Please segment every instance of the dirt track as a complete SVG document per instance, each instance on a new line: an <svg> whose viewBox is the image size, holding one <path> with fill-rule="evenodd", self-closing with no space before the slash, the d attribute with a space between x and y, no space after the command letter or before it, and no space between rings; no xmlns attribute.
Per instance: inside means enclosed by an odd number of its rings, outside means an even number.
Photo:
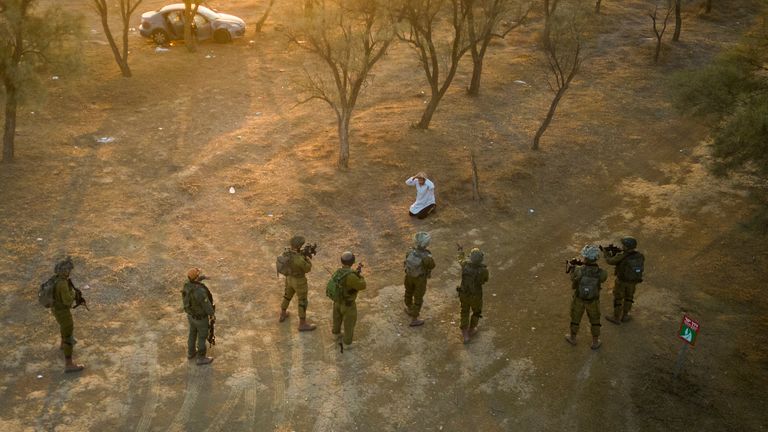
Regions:
<svg viewBox="0 0 768 432"><path fill-rule="evenodd" d="M643 1L606 3L598 45L561 107L537 154L527 148L550 97L536 63L532 27L491 48L481 98L467 99L468 66L461 71L428 132L407 128L421 113L422 76L408 49L398 45L381 65L353 120L351 170L335 170L335 120L325 105L295 105L301 58L274 28L287 11L278 7L263 34L227 45L203 44L195 55L178 46L162 54L136 36L131 40L134 79L121 79L92 13L84 74L51 82L48 104L21 115L16 164L0 168L0 274L4 356L0 357L0 430L269 431L419 431L766 430L765 389L768 379L765 288L768 249L752 215L765 204L766 184L743 178L720 180L707 175L704 127L674 114L661 78L683 64L699 64L737 36L723 31L733 20L688 18L684 43L668 49L664 65L653 68ZM609 242L626 233L635 234L648 259L647 278L638 291L634 321L618 328L604 321L602 349L591 352L584 322L575 349L562 340L568 326L569 286L561 264L587 242ZM55 320L34 302L35 289L65 252L75 258L74 282L83 288L92 312L76 310L76 356L88 366L80 376L63 375ZM275 277L274 260L292 233L301 233L321 246L310 279L309 317L320 327L310 335L296 332L295 303L289 323L276 323L283 282ZM212 367L195 367L185 359L186 323L178 297L187 267L202 266L217 300L218 338ZM330 337L330 304L321 289L344 249L352 249L366 265L369 289L359 297L359 319L354 346L341 355ZM486 249L491 272L479 336L467 347L458 332L457 267L453 260L456 241ZM401 262L414 231L430 230L437 264L426 299L424 328L410 329L402 309ZM403 180L423 168L437 184L439 209L434 218L414 222L405 213L414 193ZM675 336L684 311L702 320L702 336L678 381L670 376L679 344ZM484 203L472 202L468 149L477 151ZM254 23L260 11L239 0L226 9ZM601 297L604 315L611 309L610 290ZM116 138L109 144L95 142L102 135Z"/></svg>

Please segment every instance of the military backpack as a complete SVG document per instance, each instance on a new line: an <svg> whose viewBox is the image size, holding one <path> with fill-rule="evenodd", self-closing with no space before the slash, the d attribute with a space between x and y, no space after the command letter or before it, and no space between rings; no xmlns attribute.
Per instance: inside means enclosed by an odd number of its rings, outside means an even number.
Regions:
<svg viewBox="0 0 768 432"><path fill-rule="evenodd" d="M472 295L482 294L482 284L480 280L484 271L487 267L482 264L478 265L470 264L465 264L462 269L461 286L457 289L461 293Z"/></svg>
<svg viewBox="0 0 768 432"><path fill-rule="evenodd" d="M54 290L56 282L56 275L54 275L41 285L38 291L38 301L40 305L46 308L51 308L54 303Z"/></svg>
<svg viewBox="0 0 768 432"><path fill-rule="evenodd" d="M626 255L626 256L619 264L617 270L617 275L621 281L635 283L639 283L643 281L644 263L644 257L642 253L634 251Z"/></svg>
<svg viewBox="0 0 768 432"><path fill-rule="evenodd" d="M407 254L404 263L404 268L406 275L416 278L428 274L423 265L423 257L428 255L430 251L424 250L419 250L413 247Z"/></svg>
<svg viewBox="0 0 768 432"><path fill-rule="evenodd" d="M326 286L326 296L335 302L339 302L343 301L344 297L344 285L343 280L353 272L351 269L342 268L337 270L331 277L328 282Z"/></svg>
<svg viewBox="0 0 768 432"><path fill-rule="evenodd" d="M293 252L287 248L282 254L277 256L276 261L276 267L277 273L287 276L292 275L292 264Z"/></svg>
<svg viewBox="0 0 768 432"><path fill-rule="evenodd" d="M595 265L582 266L582 271L580 279L578 280L576 288L577 292L576 294L578 298L589 301L598 298L599 295L601 271L599 267Z"/></svg>

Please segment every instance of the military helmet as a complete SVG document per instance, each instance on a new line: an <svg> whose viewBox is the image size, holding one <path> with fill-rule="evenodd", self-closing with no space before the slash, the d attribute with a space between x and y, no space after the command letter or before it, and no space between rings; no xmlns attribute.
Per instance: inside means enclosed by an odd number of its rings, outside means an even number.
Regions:
<svg viewBox="0 0 768 432"><path fill-rule="evenodd" d="M637 246L637 240L630 236L626 236L628 237L622 237L620 241L623 246L627 250L635 249Z"/></svg>
<svg viewBox="0 0 768 432"><path fill-rule="evenodd" d="M356 259L354 254L353 253L349 251L345 251L341 256L341 263L345 265L350 265L354 264L355 260Z"/></svg>
<svg viewBox="0 0 768 432"><path fill-rule="evenodd" d="M484 258L484 253L478 248L476 247L471 250L469 255L470 259L470 262L474 264L481 264Z"/></svg>
<svg viewBox="0 0 768 432"><path fill-rule="evenodd" d="M194 268L190 268L187 273L187 276L190 281L195 281L199 278L201 274L201 270L199 268L195 267Z"/></svg>
<svg viewBox="0 0 768 432"><path fill-rule="evenodd" d="M67 256L66 258L56 263L54 273L59 274L68 273L72 271L74 267L71 257Z"/></svg>
<svg viewBox="0 0 768 432"><path fill-rule="evenodd" d="M431 235L427 232L419 232L414 235L414 240L416 247L421 248L427 248L429 245L431 241Z"/></svg>
<svg viewBox="0 0 768 432"><path fill-rule="evenodd" d="M600 252L598 246L591 244L586 244L582 249L580 253L581 255L586 261L591 262L597 261Z"/></svg>
<svg viewBox="0 0 768 432"><path fill-rule="evenodd" d="M304 244L306 240L303 236L298 235L293 237L292 237L289 242L291 247L296 249L301 248Z"/></svg>

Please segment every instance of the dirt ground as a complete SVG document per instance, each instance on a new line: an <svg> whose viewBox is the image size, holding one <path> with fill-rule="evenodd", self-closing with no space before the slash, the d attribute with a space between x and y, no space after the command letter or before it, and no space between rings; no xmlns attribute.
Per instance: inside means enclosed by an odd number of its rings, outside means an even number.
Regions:
<svg viewBox="0 0 768 432"><path fill-rule="evenodd" d="M295 106L303 58L278 29L289 20L287 6L279 3L261 35L252 33L264 2L235 0L211 2L251 23L247 38L227 45L204 43L194 55L178 45L161 54L136 34L131 35L133 79L120 78L95 14L81 1L88 28L83 74L50 81L47 103L20 113L16 163L0 167L0 309L3 353L0 357L0 428L5 431L595 431L768 431L765 388L768 383L766 296L768 250L765 224L754 216L765 209L768 184L750 177L714 178L707 173L706 124L679 116L672 108L664 78L681 67L700 65L735 40L756 14L748 4L704 19L689 4L681 43L665 48L660 66L651 65L653 43L645 1L604 2L595 46L536 154L527 148L551 98L533 47L539 20L490 48L481 97L467 98L470 65L465 63L427 131L411 129L423 110L424 78L409 48L397 44L375 71L375 80L363 95L352 124L351 169L335 170L337 141L333 113L321 103ZM565 343L571 290L562 264L588 242L610 243L625 234L634 234L647 258L646 279L638 288L633 321L618 327L604 321L601 350L591 351L585 317L576 348ZM50 275L55 260L69 253L75 260L73 279L87 297L92 311L75 310L76 358L88 366L82 374L64 375L56 322L34 299L38 285ZM274 258L295 232L320 245L310 277L309 318L319 325L316 332L298 334L294 300L288 322L277 323L283 281L275 276ZM186 319L180 306L180 290L189 266L203 267L217 302L217 343L212 366L198 367L186 360ZM359 296L359 321L353 347L340 354L330 335L331 306L322 289L345 249L353 250L364 264L369 289ZM456 242L484 248L491 273L479 335L463 346L458 328ZM421 328L409 328L402 310L402 260L415 231L431 231L437 266L429 283ZM405 214L415 194L403 181L423 168L437 184L438 212L422 222ZM676 335L684 312L701 321L701 336L677 380L671 374L681 344ZM469 149L477 152L482 202L472 201ZM600 298L604 316L611 309L610 281ZM147 0L144 11L163 4Z"/></svg>

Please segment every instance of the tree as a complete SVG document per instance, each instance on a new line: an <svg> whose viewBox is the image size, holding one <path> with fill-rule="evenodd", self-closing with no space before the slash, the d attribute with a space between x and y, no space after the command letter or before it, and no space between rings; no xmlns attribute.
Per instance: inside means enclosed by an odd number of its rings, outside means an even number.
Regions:
<svg viewBox="0 0 768 432"><path fill-rule="evenodd" d="M267 7L260 18L257 22L255 26L255 31L256 33L260 33L262 28L268 17L275 2L275 0L269 0L268 6Z"/></svg>
<svg viewBox="0 0 768 432"><path fill-rule="evenodd" d="M723 175L735 171L746 171L768 179L768 29L763 27L750 31L739 45L721 54L709 65L673 75L671 85L676 107L682 112L703 118L712 129L712 141L711 146L714 162L711 168L716 174Z"/></svg>
<svg viewBox="0 0 768 432"><path fill-rule="evenodd" d="M116 61L124 77L131 77L132 75L128 62L128 37L131 18L132 15L143 0L120 0L119 3L122 27L122 52L118 47L111 32L108 21L108 4L107 0L93 0L96 10L100 16L103 29Z"/></svg>
<svg viewBox="0 0 768 432"><path fill-rule="evenodd" d="M561 10L551 16L551 27L546 43L541 43L545 60L545 69L548 75L547 81L550 89L555 93L546 116L535 134L532 145L532 150L538 150L540 139L553 119L557 106L568 89L573 79L578 72L583 61L583 31L584 21L579 10L572 7Z"/></svg>
<svg viewBox="0 0 768 432"><path fill-rule="evenodd" d="M531 8L531 3L524 5L521 0L465 0L467 12L468 35L473 65L472 76L468 90L468 94L474 96L479 94L484 57L491 40L495 38L504 38L512 31L524 23Z"/></svg>
<svg viewBox="0 0 768 432"><path fill-rule="evenodd" d="M660 52L662 45L662 39L667 27L668 20L670 16L673 9L670 3L667 8L667 10L660 28L659 29L658 22L658 5L656 5L652 13L648 14L652 21L653 26L653 30L657 41L655 51L654 59L654 63L658 63Z"/></svg>
<svg viewBox="0 0 768 432"><path fill-rule="evenodd" d="M673 35L672 41L675 42L679 41L682 24L681 8L681 4L682 0L674 0L675 20L675 27Z"/></svg>
<svg viewBox="0 0 768 432"><path fill-rule="evenodd" d="M601 0L596 0L595 7L595 14L599 14L600 12L601 4Z"/></svg>
<svg viewBox="0 0 768 432"><path fill-rule="evenodd" d="M198 9L203 0L184 0L184 6L185 6L183 15L184 19L184 24L183 22L185 44L189 52L196 52L197 48L196 44L197 40L193 25L194 24Z"/></svg>
<svg viewBox="0 0 768 432"><path fill-rule="evenodd" d="M712 7L712 0L705 0L704 5L704 9L706 14L707 14L711 13Z"/></svg>
<svg viewBox="0 0 768 432"><path fill-rule="evenodd" d="M339 141L339 151L338 166L343 169L348 168L349 158L349 130L352 114L362 90L368 83L371 69L384 56L394 37L394 28L387 11L379 2L372 0L328 0L315 5L298 26L288 31L289 39L322 62L324 71L320 68L306 72L306 81L304 89L308 96L302 103L317 99L326 102L336 113Z"/></svg>
<svg viewBox="0 0 768 432"><path fill-rule="evenodd" d="M467 10L462 0L406 0L399 15L407 24L407 29L398 32L397 37L411 46L414 50L425 74L430 90L430 98L419 122L414 127L427 130L437 107L451 84L461 59L471 46L467 31Z"/></svg>
<svg viewBox="0 0 768 432"><path fill-rule="evenodd" d="M542 33L542 43L545 48L549 42L550 35L551 29L551 24L552 18L555 14L559 4L559 0L543 0L542 6L543 4L544 19L545 21Z"/></svg>
<svg viewBox="0 0 768 432"><path fill-rule="evenodd" d="M81 19L65 12L58 6L51 7L39 13L33 13L37 0L5 0L0 3L0 75L5 105L2 162L9 163L13 161L18 106L25 99L41 93L40 76L48 73L52 67L60 71L72 71L79 57L78 52L81 29Z"/></svg>

